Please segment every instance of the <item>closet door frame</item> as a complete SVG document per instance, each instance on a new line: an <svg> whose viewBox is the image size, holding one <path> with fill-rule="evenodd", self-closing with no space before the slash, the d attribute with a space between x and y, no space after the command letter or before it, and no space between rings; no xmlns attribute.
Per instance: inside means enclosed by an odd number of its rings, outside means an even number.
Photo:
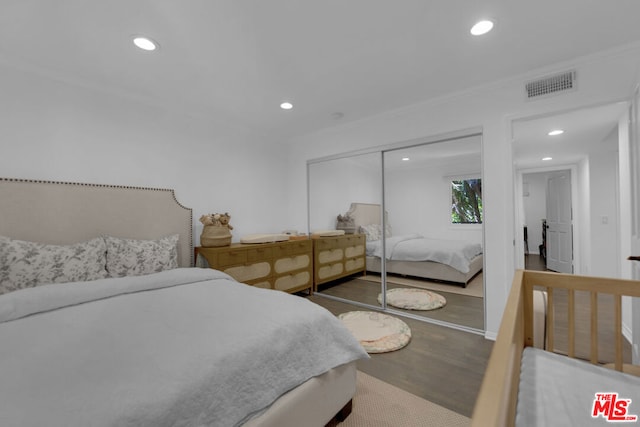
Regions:
<svg viewBox="0 0 640 427"><path fill-rule="evenodd" d="M414 139L326 156L307 160L307 228L310 236L312 231L311 216L312 199L311 188L311 166L318 163L370 154L379 154L381 171L380 193L381 207L380 217L382 230L386 225L386 218L384 214L386 209L385 198L385 165L384 161L385 153L403 149L438 143L451 142L459 139L477 136L480 138L481 165L480 170L481 179L484 178L482 157L483 153L483 127L474 127L427 137ZM426 317L419 316L396 310L386 304L387 282L386 262L381 262L381 282L382 304L377 306L317 292L315 295L362 307L439 325L480 335L484 335L484 326L482 330ZM484 293L483 300L484 307L483 312L483 325L486 325L486 287L483 282ZM386 260L386 235L382 232L382 248L383 260ZM482 238L482 247L486 249L484 227L483 225ZM485 270L486 263L483 258L483 273Z"/></svg>

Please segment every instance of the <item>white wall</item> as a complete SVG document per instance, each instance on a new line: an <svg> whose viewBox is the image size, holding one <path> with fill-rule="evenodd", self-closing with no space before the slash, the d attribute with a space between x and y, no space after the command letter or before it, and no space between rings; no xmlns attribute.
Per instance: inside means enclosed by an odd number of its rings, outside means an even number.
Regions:
<svg viewBox="0 0 640 427"><path fill-rule="evenodd" d="M447 162L430 163L425 167L389 170L385 170L385 206L395 235L414 233L419 233L427 237L460 240L468 240L473 242L482 243L482 225L451 224L451 182L452 176L466 175L475 170L480 178L480 162L478 158L455 163Z"/></svg>
<svg viewBox="0 0 640 427"><path fill-rule="evenodd" d="M381 159L380 155L368 154L363 156L336 159L315 163L309 165L309 188L310 204L309 227L311 232L321 230L335 230L337 215L346 213L353 202L364 203L381 204L381 190L382 184ZM299 229L306 230L306 226Z"/></svg>
<svg viewBox="0 0 640 427"><path fill-rule="evenodd" d="M296 138L290 142L289 167L290 193L298 193L306 189L301 180L306 174L306 160L332 154L418 139L479 126L483 128L483 180L485 227L486 336L491 338L496 336L514 271L514 227L513 170L511 139L511 120L626 98L631 94L640 56L637 45L615 51L562 63L502 82L419 104L378 116ZM579 89L574 92L535 101L525 101L523 91L524 83L531 79L572 68L578 69ZM289 212L303 225L306 217L306 204L291 199Z"/></svg>
<svg viewBox="0 0 640 427"><path fill-rule="evenodd" d="M178 199L183 205L194 208L195 244L199 244L200 224L197 220L204 213L227 211L231 213L234 239L246 233L278 231L289 227L289 218L286 214L286 175L282 153L242 129L233 129L204 112L196 117L167 109L143 104L131 99L84 87L79 87L6 66L0 69L0 176L6 177L167 188L174 188Z"/></svg>
<svg viewBox="0 0 640 427"><path fill-rule="evenodd" d="M617 148L618 132L616 131L602 143L603 147L602 151L590 154L589 168L590 182L590 228L591 232L590 249L590 267L589 274L594 276L609 277L620 277L620 251L618 239L618 197L617 192L613 190L618 188Z"/></svg>

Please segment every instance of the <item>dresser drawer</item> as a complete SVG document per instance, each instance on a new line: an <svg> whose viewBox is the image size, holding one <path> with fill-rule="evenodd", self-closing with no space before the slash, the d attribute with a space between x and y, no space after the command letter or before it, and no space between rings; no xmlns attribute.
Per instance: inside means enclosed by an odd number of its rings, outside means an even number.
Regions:
<svg viewBox="0 0 640 427"><path fill-rule="evenodd" d="M289 241L285 244L280 244L276 245L273 249L274 253L273 254L275 258L279 258L298 254L307 253L311 251L311 241L307 240L301 240L299 241Z"/></svg>
<svg viewBox="0 0 640 427"><path fill-rule="evenodd" d="M279 290L286 291L298 288L310 287L311 283L311 274L307 271L297 273L279 277L274 281L274 289Z"/></svg>
<svg viewBox="0 0 640 427"><path fill-rule="evenodd" d="M345 262L345 271L347 272L351 272L361 270L363 270L365 266L365 259L364 257L360 257L358 258L350 259Z"/></svg>
<svg viewBox="0 0 640 427"><path fill-rule="evenodd" d="M344 253L342 249L333 249L331 250L325 250L321 251L318 255L318 262L322 264L331 263L343 260Z"/></svg>
<svg viewBox="0 0 640 427"><path fill-rule="evenodd" d="M298 255L291 257L280 258L275 261L274 266L275 273L280 274L309 267L311 262L311 259L309 255L305 254L306 255Z"/></svg>
<svg viewBox="0 0 640 427"><path fill-rule="evenodd" d="M268 289L272 289L271 282L269 281L257 281L259 282L251 283L250 284L250 285L258 288Z"/></svg>
<svg viewBox="0 0 640 427"><path fill-rule="evenodd" d="M365 252L365 248L364 245L358 245L356 246L350 246L345 248L345 257L348 258L352 258L360 256L363 256Z"/></svg>
<svg viewBox="0 0 640 427"><path fill-rule="evenodd" d="M271 266L269 262L258 262L250 265L233 266L225 269L223 271L231 276L239 282L245 282L269 277L271 273Z"/></svg>
<svg viewBox="0 0 640 427"><path fill-rule="evenodd" d="M312 294L313 274L313 244L310 239L259 244L248 244L234 243L225 247L205 248L199 247L195 250L197 254L207 260L209 267L225 272L238 281L256 287L271 289L275 289L276 283L278 289L290 292L297 292L308 288Z"/></svg>
<svg viewBox="0 0 640 427"><path fill-rule="evenodd" d="M320 251L330 249L338 248L340 245L340 239L338 238L322 238L314 241L315 248Z"/></svg>
<svg viewBox="0 0 640 427"><path fill-rule="evenodd" d="M271 259L273 255L273 248L269 247L257 247L251 248L246 250L247 258L247 262L252 262L256 261L261 260Z"/></svg>
<svg viewBox="0 0 640 427"><path fill-rule="evenodd" d="M217 254L217 266L222 267L240 264L243 264L247 262L247 252L243 250L235 250L231 251L222 251Z"/></svg>
<svg viewBox="0 0 640 427"><path fill-rule="evenodd" d="M359 245L364 244L364 236L360 235L357 235L353 236L347 236L341 239L340 242L341 247L347 247Z"/></svg>
<svg viewBox="0 0 640 427"><path fill-rule="evenodd" d="M343 273L344 269L342 261L334 264L324 265L317 269L317 277L321 280L323 280L337 276Z"/></svg>

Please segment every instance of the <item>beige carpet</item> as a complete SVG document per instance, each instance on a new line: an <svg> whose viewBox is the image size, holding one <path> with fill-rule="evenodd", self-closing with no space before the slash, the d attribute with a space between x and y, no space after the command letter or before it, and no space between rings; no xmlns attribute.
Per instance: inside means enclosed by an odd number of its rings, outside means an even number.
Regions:
<svg viewBox="0 0 640 427"><path fill-rule="evenodd" d="M471 420L464 416L409 393L401 389L358 371L357 376L357 390L353 402L353 411L345 421L337 426L344 427L446 427L469 426Z"/></svg>
<svg viewBox="0 0 640 427"><path fill-rule="evenodd" d="M389 275L387 279L387 283L397 284L411 286L424 289L446 292L483 298L483 272L479 272L469 283L465 289L460 286L446 284L420 279L409 278L393 275ZM381 279L380 275L368 273L366 276L358 277L360 279L380 283Z"/></svg>

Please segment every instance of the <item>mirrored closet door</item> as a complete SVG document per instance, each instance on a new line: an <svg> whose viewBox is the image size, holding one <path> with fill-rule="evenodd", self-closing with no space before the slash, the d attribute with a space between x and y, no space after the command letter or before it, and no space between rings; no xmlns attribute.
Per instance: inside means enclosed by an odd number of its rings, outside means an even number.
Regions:
<svg viewBox="0 0 640 427"><path fill-rule="evenodd" d="M360 224L355 222L350 209L354 206L367 208L367 225L382 227L379 218L382 201L382 156L379 152L314 160L308 163L309 219L309 230L313 238L314 256L314 288L318 294L347 300L357 303L378 306L377 298L381 293L380 277L374 277L372 282L366 274L366 238L359 232ZM359 216L362 210L358 210Z"/></svg>
<svg viewBox="0 0 640 427"><path fill-rule="evenodd" d="M484 330L484 321L482 180L481 175L481 133L468 134L458 137L441 138L433 141L391 146L374 152L350 154L308 161L309 215L309 230L314 238L314 280L316 291L319 295L346 300L362 306L386 310L415 318L480 332ZM345 234L341 236L332 235L343 230Z"/></svg>
<svg viewBox="0 0 640 427"><path fill-rule="evenodd" d="M483 258L482 254L483 226L481 163L481 135L473 136L385 151L384 156L384 198L387 215L386 236L386 280L388 308L411 315L482 331L484 326Z"/></svg>

